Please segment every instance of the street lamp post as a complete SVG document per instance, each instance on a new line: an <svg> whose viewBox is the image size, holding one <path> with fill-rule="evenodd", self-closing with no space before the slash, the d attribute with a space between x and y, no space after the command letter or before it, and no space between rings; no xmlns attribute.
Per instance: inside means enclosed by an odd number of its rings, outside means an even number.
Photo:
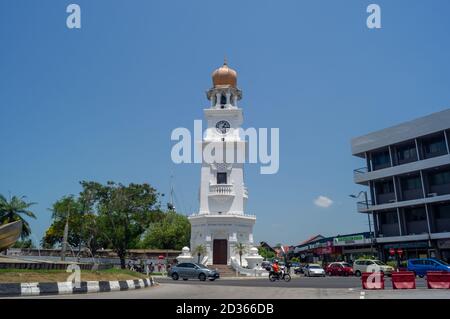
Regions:
<svg viewBox="0 0 450 319"><path fill-rule="evenodd" d="M370 213L368 212L367 212L369 228L370 242L370 250L372 255L374 254L373 245L373 239L371 227ZM350 195L350 197L354 198L358 198L362 195L364 195L364 200L366 207L367 210L369 210L369 205L368 200L367 191L361 191L357 194L359 195Z"/></svg>
<svg viewBox="0 0 450 319"><path fill-rule="evenodd" d="M61 252L61 261L65 261L65 256L67 247L68 233L69 229L69 225L70 209L69 209L67 213L66 221L64 229L63 238L63 240Z"/></svg>

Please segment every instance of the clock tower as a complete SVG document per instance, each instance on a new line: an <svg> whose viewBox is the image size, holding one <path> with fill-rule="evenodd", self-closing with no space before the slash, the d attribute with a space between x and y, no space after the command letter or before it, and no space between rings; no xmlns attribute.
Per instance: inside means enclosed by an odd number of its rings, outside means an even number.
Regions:
<svg viewBox="0 0 450 319"><path fill-rule="evenodd" d="M248 195L244 182L243 166L244 160L237 155L246 149L246 142L241 137L240 130L243 120L243 110L237 106L242 97L242 92L237 86L237 72L230 68L225 61L221 67L214 71L212 75L213 87L207 91L207 97L211 105L203 111L207 124L206 131L201 142L203 154L207 154L206 150L214 146L214 160L206 160L203 155L199 198L200 202L198 214L189 216L191 227L191 249L195 250L196 246L203 245L207 251L207 264L230 264L233 258L239 263L239 254L235 247L237 243L245 245L248 252L253 245L253 227L256 220L256 216L244 214ZM245 267L245 258L242 258L243 263Z"/></svg>

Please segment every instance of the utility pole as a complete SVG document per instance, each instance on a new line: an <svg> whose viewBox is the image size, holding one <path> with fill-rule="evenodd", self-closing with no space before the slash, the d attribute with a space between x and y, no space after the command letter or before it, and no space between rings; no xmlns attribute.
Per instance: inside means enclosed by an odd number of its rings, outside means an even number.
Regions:
<svg viewBox="0 0 450 319"><path fill-rule="evenodd" d="M361 197L359 196L364 195L364 202L367 210L368 222L369 227L370 243L370 250L372 255L374 254L373 245L373 236L371 226L371 222L369 208L369 204L368 200L367 191L362 191L357 195L350 195L350 197L355 198L355 199Z"/></svg>

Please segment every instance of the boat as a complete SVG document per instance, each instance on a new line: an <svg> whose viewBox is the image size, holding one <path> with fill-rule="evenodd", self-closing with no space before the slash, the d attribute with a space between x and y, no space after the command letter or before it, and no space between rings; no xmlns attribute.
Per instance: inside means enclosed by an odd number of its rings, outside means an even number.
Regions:
<svg viewBox="0 0 450 319"><path fill-rule="evenodd" d="M22 221L17 221L3 225L0 225L0 251L1 251L5 250L13 245L19 238L21 234L22 228Z"/></svg>

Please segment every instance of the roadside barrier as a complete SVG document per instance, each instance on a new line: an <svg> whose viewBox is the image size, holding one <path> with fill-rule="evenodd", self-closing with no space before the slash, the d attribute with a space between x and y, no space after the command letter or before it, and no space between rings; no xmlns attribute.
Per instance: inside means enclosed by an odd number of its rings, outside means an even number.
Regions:
<svg viewBox="0 0 450 319"><path fill-rule="evenodd" d="M400 272L393 272L391 275L392 281L392 285L393 289L416 289L415 273L413 272L407 271L404 271Z"/></svg>
<svg viewBox="0 0 450 319"><path fill-rule="evenodd" d="M363 289L384 289L385 285L384 284L384 274L381 272L365 272L361 274L362 285Z"/></svg>
<svg viewBox="0 0 450 319"><path fill-rule="evenodd" d="M450 272L432 271L428 271L426 276L427 280L427 284L428 288L433 289L450 289Z"/></svg>

